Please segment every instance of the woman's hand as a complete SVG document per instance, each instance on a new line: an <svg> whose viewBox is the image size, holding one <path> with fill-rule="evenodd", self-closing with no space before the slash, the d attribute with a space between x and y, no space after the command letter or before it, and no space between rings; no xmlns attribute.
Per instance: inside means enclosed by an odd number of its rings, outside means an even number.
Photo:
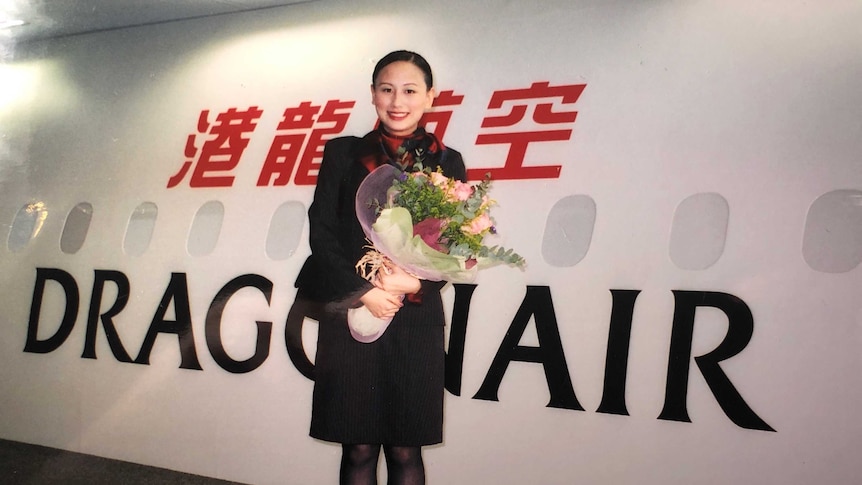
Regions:
<svg viewBox="0 0 862 485"><path fill-rule="evenodd" d="M379 288L373 288L360 297L360 300L375 318L392 318L403 305L401 297L388 292L378 287Z"/></svg>
<svg viewBox="0 0 862 485"><path fill-rule="evenodd" d="M417 293L421 288L421 283L419 279L411 275L391 262L387 262L377 273L374 283L377 287L395 295L401 295Z"/></svg>

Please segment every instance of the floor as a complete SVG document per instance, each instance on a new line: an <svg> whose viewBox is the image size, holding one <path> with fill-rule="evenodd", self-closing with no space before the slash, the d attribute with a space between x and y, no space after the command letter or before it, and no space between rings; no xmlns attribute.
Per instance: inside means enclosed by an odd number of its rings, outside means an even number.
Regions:
<svg viewBox="0 0 862 485"><path fill-rule="evenodd" d="M39 446L4 440L0 440L0 483L13 485L24 484L40 485L45 484L80 485L112 484L133 485L169 484L192 485L242 485L237 483L126 462Z"/></svg>

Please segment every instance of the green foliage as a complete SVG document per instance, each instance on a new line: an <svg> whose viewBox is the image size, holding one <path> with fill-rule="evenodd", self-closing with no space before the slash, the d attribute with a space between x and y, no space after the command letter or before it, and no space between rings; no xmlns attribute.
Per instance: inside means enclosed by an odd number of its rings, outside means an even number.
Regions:
<svg viewBox="0 0 862 485"><path fill-rule="evenodd" d="M487 197L490 187L490 177L475 185L469 185L444 177L438 168L436 173L422 166L421 161L413 167L418 171L403 175L394 181L389 194L392 206L402 207L408 210L415 225L427 219L437 219L445 222L442 229L438 242L447 247L449 255L462 256L467 259L486 258L520 267L524 266L525 260L511 250L495 246L491 248L483 245L484 236L497 232L490 217L490 209L495 203Z"/></svg>
<svg viewBox="0 0 862 485"><path fill-rule="evenodd" d="M405 182L396 181L394 186L397 192L394 198L395 205L406 208L413 218L414 224L429 218L450 219L459 214L458 205L447 200L446 194L432 185L428 179L423 177L410 177Z"/></svg>

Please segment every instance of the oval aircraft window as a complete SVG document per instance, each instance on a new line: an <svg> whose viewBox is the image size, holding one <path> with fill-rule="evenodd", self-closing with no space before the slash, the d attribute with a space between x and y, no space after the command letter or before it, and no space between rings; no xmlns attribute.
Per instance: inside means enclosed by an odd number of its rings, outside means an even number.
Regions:
<svg viewBox="0 0 862 485"><path fill-rule="evenodd" d="M675 210L672 226L669 245L669 256L673 263L681 269L692 270L703 270L713 265L723 253L729 216L729 207L725 198L718 193L698 193L690 196L682 201Z"/></svg>
<svg viewBox="0 0 862 485"><path fill-rule="evenodd" d="M187 250L190 255L195 256L204 256L210 254L214 249L217 243L220 233L224 215L224 207L222 203L218 201L210 201L206 203L197 211L189 233L187 244Z"/></svg>
<svg viewBox="0 0 862 485"><path fill-rule="evenodd" d="M67 215L60 241L60 247L62 252L68 254L74 254L78 252L83 245L88 233L93 213L93 206L89 203L83 202L76 205Z"/></svg>
<svg viewBox="0 0 862 485"><path fill-rule="evenodd" d="M31 240L39 234L48 215L48 211L44 202L34 202L25 205L19 210L14 219L11 228L7 241L7 246L10 251L16 252L27 246Z"/></svg>
<svg viewBox="0 0 862 485"><path fill-rule="evenodd" d="M803 259L813 270L829 273L842 273L852 270L862 262L862 190L835 190L822 195L814 201L810 207L806 218L802 246Z"/></svg>
<svg viewBox="0 0 862 485"><path fill-rule="evenodd" d="M123 249L126 254L132 256L140 256L147 250L151 241L158 214L158 207L153 203L149 202L145 202L136 207L129 219L123 244Z"/></svg>
<svg viewBox="0 0 862 485"><path fill-rule="evenodd" d="M306 216L306 210L303 204L297 201L289 201L278 207L271 220L266 242L266 253L269 258L275 260L284 260L293 255L300 242Z"/></svg>
<svg viewBox="0 0 862 485"><path fill-rule="evenodd" d="M549 212L546 220L542 243L542 257L548 264L558 267L567 267L575 265L585 257L590 246L596 215L596 205L591 197L584 195L571 195L563 198L556 202Z"/></svg>

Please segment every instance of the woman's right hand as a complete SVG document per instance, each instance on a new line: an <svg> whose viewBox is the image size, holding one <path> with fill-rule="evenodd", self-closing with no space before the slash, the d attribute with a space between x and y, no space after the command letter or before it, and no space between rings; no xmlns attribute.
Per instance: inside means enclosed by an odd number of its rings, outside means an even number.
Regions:
<svg viewBox="0 0 862 485"><path fill-rule="evenodd" d="M403 305L401 298L386 291L376 287L370 290L359 299L376 318L392 318Z"/></svg>

